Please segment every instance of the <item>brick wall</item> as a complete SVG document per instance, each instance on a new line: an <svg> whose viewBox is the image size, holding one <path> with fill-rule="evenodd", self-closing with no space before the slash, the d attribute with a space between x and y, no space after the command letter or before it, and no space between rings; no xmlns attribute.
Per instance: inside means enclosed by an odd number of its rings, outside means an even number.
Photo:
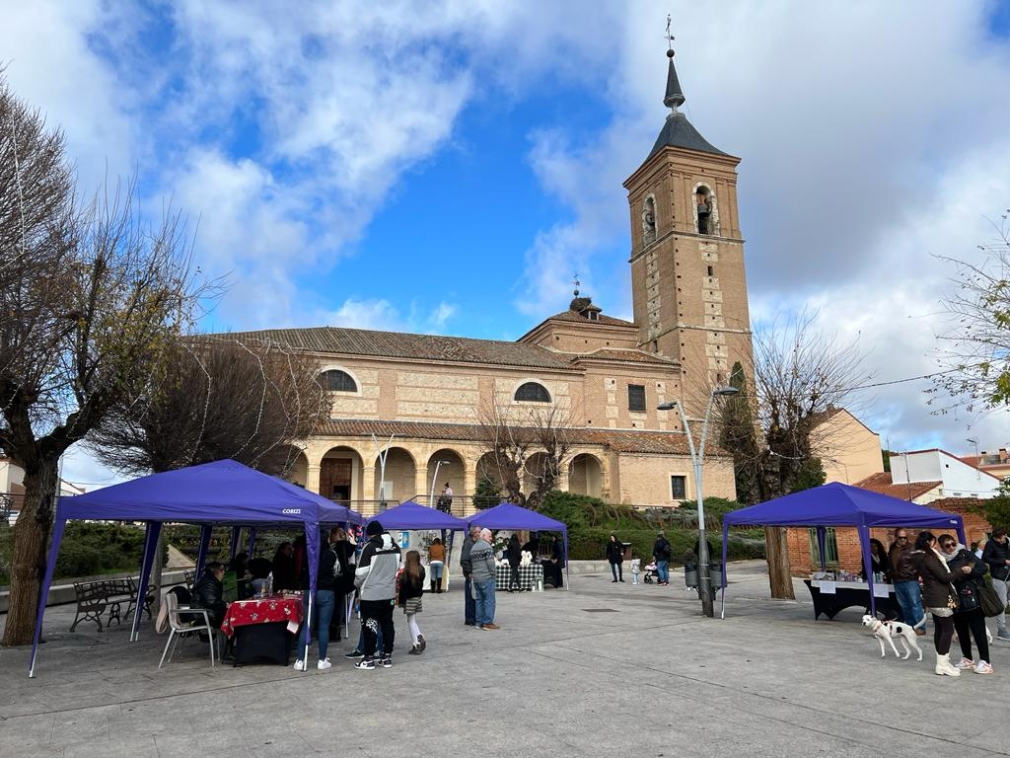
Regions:
<svg viewBox="0 0 1010 758"><path fill-rule="evenodd" d="M957 514L963 516L967 542L984 540L993 527L983 518L969 510L977 504L977 500L966 498L945 498L930 503L930 507L938 510ZM807 528L789 528L787 536L791 569L794 576L808 576L810 572L819 569L819 564L815 566L811 555L809 534ZM861 549L858 538L858 531L854 528L835 528L838 551L838 561L837 568L857 573L862 567ZM872 529L870 533L871 537L880 540L887 549L891 546L893 529ZM907 530L913 542L919 530L911 528ZM938 536L945 530L933 529L933 533Z"/></svg>

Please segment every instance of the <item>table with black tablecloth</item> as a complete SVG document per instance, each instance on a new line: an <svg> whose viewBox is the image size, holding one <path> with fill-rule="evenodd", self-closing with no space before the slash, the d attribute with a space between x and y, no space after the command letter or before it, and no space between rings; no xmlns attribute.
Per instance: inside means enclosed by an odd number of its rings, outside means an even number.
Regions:
<svg viewBox="0 0 1010 758"><path fill-rule="evenodd" d="M544 578L543 569L540 565L534 564L518 566L520 589L542 591ZM511 567L506 563L496 565L496 591L508 591L511 580Z"/></svg>
<svg viewBox="0 0 1010 758"><path fill-rule="evenodd" d="M294 639L303 616L301 596L274 596L267 598L237 601L230 604L221 628L222 632L230 637L234 636L234 661L236 665L248 663L271 661L281 665L287 665Z"/></svg>
<svg viewBox="0 0 1010 758"><path fill-rule="evenodd" d="M553 561L549 559L540 561L544 576L544 582L545 586L551 586L559 589L564 587L564 564L560 561Z"/></svg>
<svg viewBox="0 0 1010 758"><path fill-rule="evenodd" d="M849 607L860 607L868 610L870 606L869 584L860 582L817 580L806 579L804 583L810 592L813 601L816 620L822 613L831 620L840 611ZM888 618L896 618L900 613L900 607L891 584L875 584L875 606L878 613Z"/></svg>

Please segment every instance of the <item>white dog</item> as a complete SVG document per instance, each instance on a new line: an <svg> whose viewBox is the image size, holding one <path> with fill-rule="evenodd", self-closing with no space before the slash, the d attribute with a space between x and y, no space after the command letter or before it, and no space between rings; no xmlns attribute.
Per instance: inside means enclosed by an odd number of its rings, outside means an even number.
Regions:
<svg viewBox="0 0 1010 758"><path fill-rule="evenodd" d="M871 615L862 616L862 624L870 629L878 640L882 657L886 657L885 640L889 643L896 656L905 659L909 658L914 647L918 654L917 660L922 661L923 653L917 642L914 628L901 622L882 621ZM902 642L905 652L903 658L899 653L893 638L897 638Z"/></svg>
<svg viewBox="0 0 1010 758"><path fill-rule="evenodd" d="M532 556L531 552L527 551L521 551L521 557L520 566L528 566L532 564Z"/></svg>

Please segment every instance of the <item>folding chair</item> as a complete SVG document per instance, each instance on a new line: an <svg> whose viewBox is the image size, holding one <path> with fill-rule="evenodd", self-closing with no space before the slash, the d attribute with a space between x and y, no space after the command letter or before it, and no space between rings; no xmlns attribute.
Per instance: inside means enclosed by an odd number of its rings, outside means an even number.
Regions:
<svg viewBox="0 0 1010 758"><path fill-rule="evenodd" d="M185 608L179 606L177 596L173 593L167 593L162 600L166 603L170 629L168 638L158 669L162 668L166 657L171 662L178 636L182 636L184 640L192 633L206 632L209 638L211 666L215 666L215 654L214 643L217 630L210 625L209 610L201 608ZM192 619L194 623L188 624L181 621L185 617Z"/></svg>

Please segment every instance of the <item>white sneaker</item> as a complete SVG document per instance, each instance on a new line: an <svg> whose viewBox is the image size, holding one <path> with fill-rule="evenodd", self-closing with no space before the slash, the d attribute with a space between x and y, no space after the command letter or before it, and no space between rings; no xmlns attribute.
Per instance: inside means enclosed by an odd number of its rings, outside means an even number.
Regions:
<svg viewBox="0 0 1010 758"><path fill-rule="evenodd" d="M963 657L959 663L955 664L957 668L962 669L975 669L975 661Z"/></svg>
<svg viewBox="0 0 1010 758"><path fill-rule="evenodd" d="M317 669L322 670L330 668L332 665L329 659L327 658L318 661L317 665Z"/></svg>
<svg viewBox="0 0 1010 758"><path fill-rule="evenodd" d="M301 659L297 659L294 664L293 668L298 671L305 671L306 669L305 665L305 661Z"/></svg>

